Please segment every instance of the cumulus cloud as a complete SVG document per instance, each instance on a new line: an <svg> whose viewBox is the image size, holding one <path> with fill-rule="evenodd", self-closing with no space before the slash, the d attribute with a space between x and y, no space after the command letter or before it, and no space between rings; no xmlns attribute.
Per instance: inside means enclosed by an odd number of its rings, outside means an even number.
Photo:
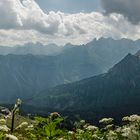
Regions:
<svg viewBox="0 0 140 140"><path fill-rule="evenodd" d="M48 13L43 12L42 10L34 0L0 0L0 44L3 45L13 46L19 44L23 44L29 42L40 42L44 44L55 43L60 45L68 43L77 44L84 44L90 41L94 38L107 37L112 37L116 39L123 38L138 39L140 35L140 25L134 25L129 22L125 19L123 15L117 14L110 14L109 16L105 16L98 12L85 13L69 14L64 13L60 12L55 12L51 11Z"/></svg>
<svg viewBox="0 0 140 140"><path fill-rule="evenodd" d="M57 19L55 19L55 17L51 19L51 21L53 20L52 24L50 23L50 19L49 15L46 15L40 8L34 0L1 0L0 3L0 20L1 18L0 27L2 29L33 29L37 30L41 32L54 32L55 28L51 27L53 26L57 26Z"/></svg>
<svg viewBox="0 0 140 140"><path fill-rule="evenodd" d="M108 14L113 13L118 13L123 15L128 18L128 20L132 22L134 24L136 24L140 22L140 0L102 0L102 4L104 9L106 10L104 11Z"/></svg>
<svg viewBox="0 0 140 140"><path fill-rule="evenodd" d="M64 34L72 34L75 30L81 32L82 34L82 29L79 27L78 27L74 17L71 20L73 21L69 21L69 15L65 20L64 16L66 17L64 14L60 12L55 13L55 12L52 11L47 14L45 14L34 0L1 0L0 3L0 20L1 18L0 27L2 29L15 29L26 30L24 29L32 30L36 30L42 33L49 34L53 34L57 33L61 30Z"/></svg>

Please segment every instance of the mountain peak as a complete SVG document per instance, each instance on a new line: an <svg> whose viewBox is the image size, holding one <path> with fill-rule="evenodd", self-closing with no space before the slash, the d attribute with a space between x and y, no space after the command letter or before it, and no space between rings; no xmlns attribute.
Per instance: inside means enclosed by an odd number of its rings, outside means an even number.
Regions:
<svg viewBox="0 0 140 140"><path fill-rule="evenodd" d="M40 103L40 106L45 106L64 111L65 110L72 110L76 111L79 110L82 112L83 109L89 111L87 110L97 111L99 116L107 111L108 111L111 116L114 113L115 116L116 110L119 111L116 113L127 113L131 113L134 111L140 110L140 101L139 103L140 97L139 91L140 87L140 61L139 57L136 56L129 53L126 57L117 64L107 73L103 75L100 75L73 83L56 87L50 90L43 91L40 95L43 98L41 99L37 97L31 101L34 105L36 102ZM128 108L130 108L129 112Z"/></svg>
<svg viewBox="0 0 140 140"><path fill-rule="evenodd" d="M140 50L134 55L140 57Z"/></svg>
<svg viewBox="0 0 140 140"><path fill-rule="evenodd" d="M108 76L112 78L113 77L115 77L126 78L126 77L130 79L134 77L133 76L138 74L140 69L140 61L139 57L136 56L129 53L126 57L117 64L111 69L109 71L107 74Z"/></svg>
<svg viewBox="0 0 140 140"><path fill-rule="evenodd" d="M121 65L121 66L124 65L131 65L129 64L134 65L136 63L140 63L140 61L139 57L135 56L137 55L133 55L129 53L123 58L125 59L121 59L123 60L119 62L119 63L114 66L114 67L118 66L117 67Z"/></svg>

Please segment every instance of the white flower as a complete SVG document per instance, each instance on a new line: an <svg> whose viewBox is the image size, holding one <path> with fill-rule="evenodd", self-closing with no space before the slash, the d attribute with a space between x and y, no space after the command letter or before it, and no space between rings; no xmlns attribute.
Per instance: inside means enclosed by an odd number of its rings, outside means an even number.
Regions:
<svg viewBox="0 0 140 140"><path fill-rule="evenodd" d="M125 121L129 121L129 116L125 116L125 118L124 116L122 120Z"/></svg>
<svg viewBox="0 0 140 140"><path fill-rule="evenodd" d="M15 136L10 134L6 134L6 138L10 140L17 140L19 139Z"/></svg>
<svg viewBox="0 0 140 140"><path fill-rule="evenodd" d="M113 131L112 130L110 131L109 132L107 135L108 140L117 140L117 134Z"/></svg>
<svg viewBox="0 0 140 140"><path fill-rule="evenodd" d="M30 131L34 129L34 125L30 125L24 130L29 131Z"/></svg>
<svg viewBox="0 0 140 140"><path fill-rule="evenodd" d="M99 123L105 124L109 124L113 122L112 121L115 119L111 118L104 118L100 120Z"/></svg>
<svg viewBox="0 0 140 140"><path fill-rule="evenodd" d="M24 126L28 126L28 122L23 122L19 125Z"/></svg>
<svg viewBox="0 0 140 140"><path fill-rule="evenodd" d="M21 99L17 99L17 103L15 104L20 105L21 105L22 102Z"/></svg>
<svg viewBox="0 0 140 140"><path fill-rule="evenodd" d="M130 115L132 116L127 116L122 119L123 121L136 122L140 122L140 116L136 115Z"/></svg>
<svg viewBox="0 0 140 140"><path fill-rule="evenodd" d="M131 120L132 121L136 121L140 122L140 116L136 115L132 115L130 116Z"/></svg>
<svg viewBox="0 0 140 140"><path fill-rule="evenodd" d="M99 128L98 127L90 125L86 128L86 130L95 131Z"/></svg>
<svg viewBox="0 0 140 140"><path fill-rule="evenodd" d="M34 128L34 125L29 125L28 128Z"/></svg>
<svg viewBox="0 0 140 140"><path fill-rule="evenodd" d="M73 135L75 133L72 131L68 131L68 134Z"/></svg>
<svg viewBox="0 0 140 140"><path fill-rule="evenodd" d="M106 126L105 129L112 129L114 125L112 124L110 124Z"/></svg>
<svg viewBox="0 0 140 140"><path fill-rule="evenodd" d="M77 132L80 134L84 133L84 131L80 129L77 129Z"/></svg>
<svg viewBox="0 0 140 140"><path fill-rule="evenodd" d="M131 128L129 127L125 127L122 131L122 136L127 137L131 134Z"/></svg>
<svg viewBox="0 0 140 140"><path fill-rule="evenodd" d="M82 127L85 129L91 124L87 123Z"/></svg>
<svg viewBox="0 0 140 140"><path fill-rule="evenodd" d="M124 127L122 130L122 136L123 136L128 139L133 140L137 139L138 137L139 139L139 127L135 126L135 124L131 125L129 125Z"/></svg>
<svg viewBox="0 0 140 140"><path fill-rule="evenodd" d="M28 126L28 122L22 122L19 126L18 125L16 129L19 129L24 128Z"/></svg>
<svg viewBox="0 0 140 140"><path fill-rule="evenodd" d="M0 127L0 131L7 132L10 130L6 125L1 125Z"/></svg>
<svg viewBox="0 0 140 140"><path fill-rule="evenodd" d="M122 128L121 127L117 127L115 131L118 133L119 133L123 130L121 130Z"/></svg>
<svg viewBox="0 0 140 140"><path fill-rule="evenodd" d="M85 122L85 120L81 120L80 123L84 124Z"/></svg>

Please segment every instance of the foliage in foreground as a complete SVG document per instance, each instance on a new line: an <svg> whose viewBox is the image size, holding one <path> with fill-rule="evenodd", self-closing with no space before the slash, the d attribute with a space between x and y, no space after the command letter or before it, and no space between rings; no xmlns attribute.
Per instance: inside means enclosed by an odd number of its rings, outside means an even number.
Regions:
<svg viewBox="0 0 140 140"><path fill-rule="evenodd" d="M113 124L114 119L110 118L103 118L103 119L99 121L101 127L97 127L93 125L91 125L87 123L83 120L80 121L75 123L73 131L71 131L67 130L63 123L65 123L63 118L57 113L53 113L47 118L37 117L33 120L21 122L22 123L16 126L15 125L14 131L12 134L10 131L8 122L10 121L7 119L1 118L0 121L0 140L51 140L140 140L140 116L136 115L127 116L122 119L122 126L117 126Z"/></svg>

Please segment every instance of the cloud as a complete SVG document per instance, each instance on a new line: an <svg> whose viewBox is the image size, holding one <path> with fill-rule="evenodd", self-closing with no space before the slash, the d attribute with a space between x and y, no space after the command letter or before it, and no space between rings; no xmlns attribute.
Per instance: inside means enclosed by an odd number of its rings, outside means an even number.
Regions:
<svg viewBox="0 0 140 140"><path fill-rule="evenodd" d="M49 15L46 15L40 8L34 0L1 0L0 3L0 20L1 18L0 27L2 29L22 29L20 30L28 29L28 30L32 29L37 30L40 32L51 32L51 28L52 30L52 34L54 29L52 26L56 26L57 20L58 19L51 19L53 20L53 24L50 24L49 21Z"/></svg>
<svg viewBox="0 0 140 140"><path fill-rule="evenodd" d="M117 14L110 14L109 16L105 16L99 12L83 13L72 14L68 14L61 12L56 12L52 11L45 13L38 5L34 0L0 0L0 45L4 45L13 46L18 44L22 44L30 42L40 42L44 44L55 43L60 45L68 43L77 44L84 44L90 41L95 38L106 37L112 37L116 39L123 38L138 39L140 35L140 25L134 25L127 21L123 15Z"/></svg>
<svg viewBox="0 0 140 140"><path fill-rule="evenodd" d="M102 4L104 9L106 10L104 11L108 14L113 13L118 13L123 15L128 18L128 20L132 22L134 24L136 24L140 22L140 0L102 0Z"/></svg>
<svg viewBox="0 0 140 140"><path fill-rule="evenodd" d="M61 30L63 33L68 35L73 33L75 30L81 32L82 34L82 30L81 28L77 26L77 22L76 24L73 17L72 21L67 21L70 20L66 17L69 17L60 12L58 12L56 13L52 11L47 14L44 13L34 0L1 0L0 3L0 20L1 18L0 27L2 29L14 29L23 30L27 29L30 30L35 30L45 34L53 34L57 33ZM66 18L66 19L64 18L65 16Z"/></svg>

